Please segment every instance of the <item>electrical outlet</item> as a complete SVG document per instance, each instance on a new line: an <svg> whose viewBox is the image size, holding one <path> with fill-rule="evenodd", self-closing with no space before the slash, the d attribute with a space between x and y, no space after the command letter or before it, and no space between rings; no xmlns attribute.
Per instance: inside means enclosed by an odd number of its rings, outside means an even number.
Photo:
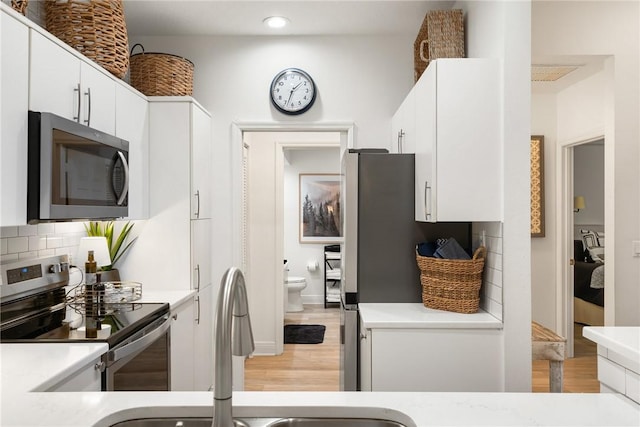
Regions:
<svg viewBox="0 0 640 427"><path fill-rule="evenodd" d="M632 256L636 257L640 257L640 241L636 241L638 240L632 242L633 247L633 251Z"/></svg>

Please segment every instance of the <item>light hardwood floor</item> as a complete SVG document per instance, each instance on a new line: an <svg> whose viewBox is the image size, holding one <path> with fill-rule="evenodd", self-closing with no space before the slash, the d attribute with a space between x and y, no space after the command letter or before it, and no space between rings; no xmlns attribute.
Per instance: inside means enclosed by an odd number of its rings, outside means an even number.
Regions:
<svg viewBox="0 0 640 427"><path fill-rule="evenodd" d="M322 324L326 326L324 341L320 344L284 344L284 354L277 356L257 356L247 359L245 366L245 391L339 391L339 329L340 325L339 308L325 308L321 305L306 305L303 313L287 313L284 324ZM582 336L582 325L575 324L575 357L564 361L564 392L574 393L591 392L600 392L596 374L596 345ZM532 392L549 392L548 371L548 361L532 361Z"/></svg>

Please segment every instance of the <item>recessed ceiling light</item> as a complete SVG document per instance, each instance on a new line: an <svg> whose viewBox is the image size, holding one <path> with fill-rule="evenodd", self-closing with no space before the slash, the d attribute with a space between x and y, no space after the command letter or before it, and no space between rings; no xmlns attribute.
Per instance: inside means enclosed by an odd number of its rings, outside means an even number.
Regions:
<svg viewBox="0 0 640 427"><path fill-rule="evenodd" d="M273 29L277 29L285 27L290 22L288 18L279 16L272 16L264 19L263 22L266 26Z"/></svg>

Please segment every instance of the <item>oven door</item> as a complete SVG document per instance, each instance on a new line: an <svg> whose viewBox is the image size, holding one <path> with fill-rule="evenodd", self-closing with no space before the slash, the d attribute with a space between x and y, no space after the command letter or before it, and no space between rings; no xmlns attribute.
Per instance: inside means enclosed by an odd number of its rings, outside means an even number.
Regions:
<svg viewBox="0 0 640 427"><path fill-rule="evenodd" d="M167 314L149 325L122 342L117 344L103 356L104 370L102 374L102 391L170 391L170 334L171 318Z"/></svg>

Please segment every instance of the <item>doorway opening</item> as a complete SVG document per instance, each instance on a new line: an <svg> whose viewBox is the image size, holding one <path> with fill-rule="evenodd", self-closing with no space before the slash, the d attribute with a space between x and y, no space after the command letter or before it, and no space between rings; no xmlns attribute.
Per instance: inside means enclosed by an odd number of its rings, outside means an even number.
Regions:
<svg viewBox="0 0 640 427"><path fill-rule="evenodd" d="M238 262L246 273L250 307L256 345L255 355L275 355L283 353L284 301L284 270L283 266L284 252L284 183L285 149L302 150L332 147L342 152L353 145L353 123L293 125L275 123L271 124L236 124L232 125L233 171L237 185L234 203L234 228L239 232L234 253L239 257ZM245 203L245 187L248 194L254 194L263 206L259 207L249 201ZM270 167L263 165L256 173L255 166L256 159L270 163ZM270 143L260 142L262 137L269 139ZM244 169L250 177L244 181ZM270 187L269 191L258 189ZM290 215L298 216L296 212Z"/></svg>

